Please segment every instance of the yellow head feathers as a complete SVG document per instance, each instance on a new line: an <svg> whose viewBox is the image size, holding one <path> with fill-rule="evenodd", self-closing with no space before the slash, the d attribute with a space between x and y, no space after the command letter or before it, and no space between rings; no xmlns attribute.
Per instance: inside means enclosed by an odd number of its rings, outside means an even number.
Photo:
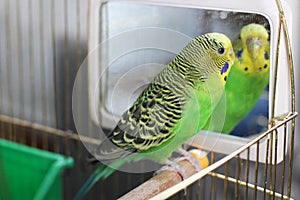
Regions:
<svg viewBox="0 0 300 200"><path fill-rule="evenodd" d="M230 40L226 35L219 33L211 33L211 37L218 41L220 41L220 46L217 50L217 56L220 56L221 61L222 60L226 60L225 64L224 64L220 70L220 74L223 85L225 85L228 75L235 59L235 56L233 51L232 44ZM215 59L218 60L218 58Z"/></svg>
<svg viewBox="0 0 300 200"><path fill-rule="evenodd" d="M246 73L258 73L262 74L269 71L270 60L269 56L270 51L269 36L268 32L264 26L257 24L253 23L248 25L247 25L242 28L238 38L233 42L234 50L237 60L236 62L239 62L241 69Z"/></svg>

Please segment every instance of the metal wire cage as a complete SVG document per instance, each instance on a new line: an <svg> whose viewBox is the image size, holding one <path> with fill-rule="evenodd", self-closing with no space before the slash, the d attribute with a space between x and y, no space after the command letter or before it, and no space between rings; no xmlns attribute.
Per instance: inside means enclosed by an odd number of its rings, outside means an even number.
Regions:
<svg viewBox="0 0 300 200"><path fill-rule="evenodd" d="M90 107L83 107L72 115L72 88L77 71L88 54L88 46L93 35L90 31L93 1L71 0L58 1L54 0L0 0L0 71L0 137L5 139L73 157L76 165L63 173L64 182L63 187L64 199L72 199L83 183L95 167L87 162L88 152L81 141L96 146L99 142L93 135L98 129L92 121L90 112L85 112ZM288 55L288 66L290 81L290 112L279 116L274 116L276 94L272 100L272 119L269 124L269 129L259 136L229 155L223 155L212 151L209 155L210 161L210 166L176 185L153 197L153 199L242 199L291 199L291 187L293 172L293 162L295 127L295 92L294 73L289 36L284 12L280 0L276 0L280 16L279 34L276 49L276 58L279 58L279 43L285 42ZM153 173L133 174L118 172L105 181L99 181L85 198L116 199L151 177ZM83 84L74 98L79 102L88 102L88 71L76 78ZM88 124L88 133L86 137L78 137L73 120L74 115L83 124ZM254 161L249 160L254 148L256 152L261 151L265 153L265 162L260 164L260 154L256 153ZM278 133L283 134L285 143L282 148L278 146ZM276 61L275 78L272 86L276 92L278 62ZM283 153L283 161L277 165L278 152ZM260 142L266 142L266 149L260 149ZM285 41L280 41L280 34L284 36ZM111 190L111 185L114 185L113 192L106 192ZM246 159L242 158L242 153Z"/></svg>

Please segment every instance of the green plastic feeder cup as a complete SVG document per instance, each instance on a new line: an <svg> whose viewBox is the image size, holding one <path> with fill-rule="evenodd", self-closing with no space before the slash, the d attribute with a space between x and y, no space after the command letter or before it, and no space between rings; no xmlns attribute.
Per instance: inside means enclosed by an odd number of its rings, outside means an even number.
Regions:
<svg viewBox="0 0 300 200"><path fill-rule="evenodd" d="M70 157L67 158L61 155L22 145L1 139L0 140L0 200L16 200L18 199L27 200L61 199L63 198L62 189L62 169L73 166L73 159Z"/></svg>

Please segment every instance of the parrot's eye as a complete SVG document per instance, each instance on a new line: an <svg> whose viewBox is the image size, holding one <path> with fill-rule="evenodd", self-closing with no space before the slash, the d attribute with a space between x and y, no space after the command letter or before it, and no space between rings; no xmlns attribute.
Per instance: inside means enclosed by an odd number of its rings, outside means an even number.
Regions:
<svg viewBox="0 0 300 200"><path fill-rule="evenodd" d="M217 50L218 54L219 54L221 55L225 53L225 49L222 47Z"/></svg>

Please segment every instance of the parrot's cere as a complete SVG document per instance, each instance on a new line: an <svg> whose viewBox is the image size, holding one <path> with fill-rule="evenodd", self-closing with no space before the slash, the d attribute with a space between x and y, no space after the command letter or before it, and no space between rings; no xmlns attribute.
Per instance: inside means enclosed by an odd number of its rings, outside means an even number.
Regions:
<svg viewBox="0 0 300 200"><path fill-rule="evenodd" d="M206 123L224 92L224 87L229 73L235 59L231 43L226 35L218 33L208 33L197 37L190 41L172 61L158 74L127 111L125 111L117 125L106 139L97 147L93 153L94 158L102 162L99 166L82 187L74 199L80 199L99 179L108 177L114 170L118 168L126 162L148 159L161 163L171 156L172 152L181 147L184 142L199 132ZM242 57L247 53L246 50L242 55ZM109 163L109 167L105 165Z"/></svg>
<svg viewBox="0 0 300 200"><path fill-rule="evenodd" d="M230 133L241 120L248 115L249 112L253 109L259 98L269 82L270 60L270 48L268 31L261 25L255 23L244 26L241 30L239 34L232 44L235 54L235 61L229 74L226 86L225 85L226 103L226 115L223 129L217 130L221 128L213 122L208 122L204 129L212 131L226 133L226 134ZM216 113L220 105L215 110Z"/></svg>

